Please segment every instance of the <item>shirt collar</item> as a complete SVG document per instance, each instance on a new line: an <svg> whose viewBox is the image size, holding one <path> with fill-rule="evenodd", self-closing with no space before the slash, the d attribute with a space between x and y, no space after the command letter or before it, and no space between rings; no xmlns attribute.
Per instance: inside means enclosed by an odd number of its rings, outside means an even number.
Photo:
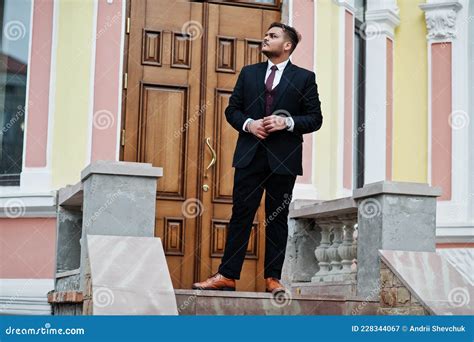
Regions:
<svg viewBox="0 0 474 342"><path fill-rule="evenodd" d="M283 71L287 64L288 64L289 60L289 59L286 60L276 65L279 71ZM267 70L271 68L274 64L268 58L268 63Z"/></svg>

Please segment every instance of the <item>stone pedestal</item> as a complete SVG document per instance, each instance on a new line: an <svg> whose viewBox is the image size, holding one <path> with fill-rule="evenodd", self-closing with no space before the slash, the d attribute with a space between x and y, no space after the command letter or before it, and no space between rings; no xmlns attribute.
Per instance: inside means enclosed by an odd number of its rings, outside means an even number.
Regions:
<svg viewBox="0 0 474 342"><path fill-rule="evenodd" d="M162 176L162 168L154 167L150 164L140 163L105 161L98 161L85 168L81 173L81 178L83 185L83 225L81 241L81 285L80 289L84 290L86 275L90 275L87 247L87 235L103 235L149 237L154 237L157 176Z"/></svg>
<svg viewBox="0 0 474 342"><path fill-rule="evenodd" d="M66 314L90 314L92 309L91 277L89 255L87 248L87 237L92 235L154 238L157 178L162 176L162 168L154 167L148 163L142 163L107 161L97 161L86 167L81 173L81 181L74 185L66 186L58 191L56 264L55 281L55 289L48 297L55 313Z"/></svg>
<svg viewBox="0 0 474 342"><path fill-rule="evenodd" d="M380 258L377 250L425 251L430 252L435 252L436 222L436 197L441 196L441 189L437 187L431 187L427 184L383 181L366 185L362 188L354 191L353 197L358 205L357 288L357 295L368 298L378 298L380 291L379 279L380 275Z"/></svg>

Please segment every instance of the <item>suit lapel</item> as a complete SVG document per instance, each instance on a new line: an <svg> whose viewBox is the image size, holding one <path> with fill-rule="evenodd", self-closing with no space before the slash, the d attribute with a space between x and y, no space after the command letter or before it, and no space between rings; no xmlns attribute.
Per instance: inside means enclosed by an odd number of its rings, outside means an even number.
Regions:
<svg viewBox="0 0 474 342"><path fill-rule="evenodd" d="M261 112L263 117L264 110L264 106L265 86L264 84L266 71L267 70L268 62L264 62L262 63L261 63L257 71L256 75L256 79L258 95Z"/></svg>

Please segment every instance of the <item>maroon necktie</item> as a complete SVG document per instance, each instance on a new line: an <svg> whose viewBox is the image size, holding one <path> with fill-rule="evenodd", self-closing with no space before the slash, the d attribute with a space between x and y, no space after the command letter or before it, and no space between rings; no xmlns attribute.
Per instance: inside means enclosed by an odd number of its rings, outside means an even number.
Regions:
<svg viewBox="0 0 474 342"><path fill-rule="evenodd" d="M266 82L265 83L266 88L265 95L265 112L264 116L268 116L271 115L271 109L273 104L273 100L274 94L272 90L272 87L276 72L278 69L274 64L271 68L271 70L272 70Z"/></svg>
<svg viewBox="0 0 474 342"><path fill-rule="evenodd" d="M278 70L278 67L275 65L274 64L271 68L272 71L271 72L265 84L268 91L270 92L272 89L274 78L275 78L276 70Z"/></svg>

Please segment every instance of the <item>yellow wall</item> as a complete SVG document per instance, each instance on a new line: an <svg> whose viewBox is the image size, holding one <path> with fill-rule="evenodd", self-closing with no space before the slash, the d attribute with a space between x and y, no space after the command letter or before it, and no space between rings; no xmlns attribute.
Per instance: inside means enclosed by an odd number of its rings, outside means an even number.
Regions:
<svg viewBox="0 0 474 342"><path fill-rule="evenodd" d="M71 0L59 0L57 7L57 42L55 70L55 95L53 120L52 171L54 188L78 182L80 178L80 172L88 162L87 157L89 130L89 117L91 65L94 1L90 0L75 1Z"/></svg>
<svg viewBox="0 0 474 342"><path fill-rule="evenodd" d="M393 149L393 181L427 182L428 152L427 138L428 130L428 84L426 27L424 15L419 6L420 1L406 0L398 0L401 23L396 30L394 50L394 111L393 134L394 138Z"/></svg>
<svg viewBox="0 0 474 342"><path fill-rule="evenodd" d="M337 178L337 152L338 135L343 133L338 131L338 65L339 18L339 7L330 0L318 0L317 5L317 20L316 18L317 32L316 43L317 47L316 68L316 74L319 93L322 106L323 120L323 124L320 130L315 135L315 140L313 174L315 185L319 192L319 199L331 199L336 196Z"/></svg>

